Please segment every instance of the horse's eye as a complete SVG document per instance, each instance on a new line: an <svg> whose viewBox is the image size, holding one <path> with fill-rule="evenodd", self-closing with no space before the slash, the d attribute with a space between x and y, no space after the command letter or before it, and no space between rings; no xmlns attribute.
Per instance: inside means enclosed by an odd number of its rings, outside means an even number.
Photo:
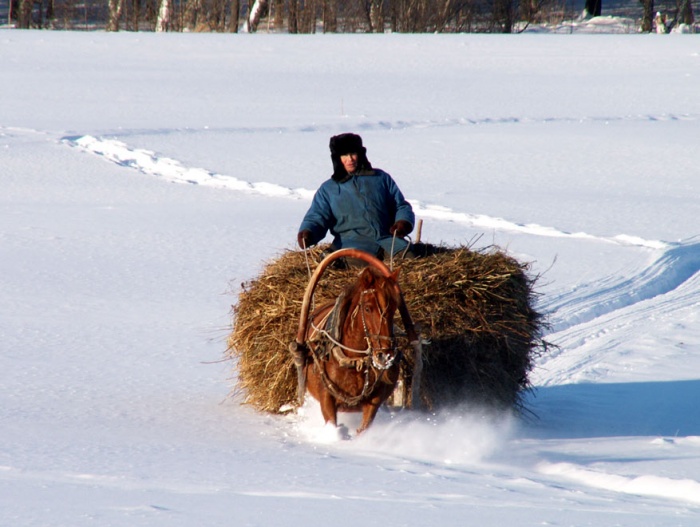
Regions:
<svg viewBox="0 0 700 527"><path fill-rule="evenodd" d="M369 305L365 305L364 309L366 313L370 313L372 310L370 306Z"/></svg>

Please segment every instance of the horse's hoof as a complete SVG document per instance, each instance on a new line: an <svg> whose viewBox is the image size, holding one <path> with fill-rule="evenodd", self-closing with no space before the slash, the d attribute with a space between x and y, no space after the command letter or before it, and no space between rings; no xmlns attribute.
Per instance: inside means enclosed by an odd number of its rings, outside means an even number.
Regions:
<svg viewBox="0 0 700 527"><path fill-rule="evenodd" d="M323 443L334 443L336 442L350 439L349 429L344 425L334 425L331 423L326 423L318 432L315 438L316 442Z"/></svg>

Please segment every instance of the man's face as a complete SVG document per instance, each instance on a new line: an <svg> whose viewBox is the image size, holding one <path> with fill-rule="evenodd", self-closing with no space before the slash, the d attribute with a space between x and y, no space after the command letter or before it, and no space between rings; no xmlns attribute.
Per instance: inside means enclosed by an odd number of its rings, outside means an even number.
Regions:
<svg viewBox="0 0 700 527"><path fill-rule="evenodd" d="M351 153L345 154L340 156L341 163L342 163L345 169L349 173L354 173L357 168L358 164L358 159L359 157L357 153Z"/></svg>

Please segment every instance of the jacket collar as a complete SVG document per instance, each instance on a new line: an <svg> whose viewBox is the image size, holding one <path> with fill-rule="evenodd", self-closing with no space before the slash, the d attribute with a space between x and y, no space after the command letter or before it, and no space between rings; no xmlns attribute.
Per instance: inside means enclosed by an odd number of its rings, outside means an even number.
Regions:
<svg viewBox="0 0 700 527"><path fill-rule="evenodd" d="M347 173L343 174L332 174L332 180L338 183L343 183L350 180L354 176L371 176L376 174L375 169L360 169L355 172L351 174Z"/></svg>

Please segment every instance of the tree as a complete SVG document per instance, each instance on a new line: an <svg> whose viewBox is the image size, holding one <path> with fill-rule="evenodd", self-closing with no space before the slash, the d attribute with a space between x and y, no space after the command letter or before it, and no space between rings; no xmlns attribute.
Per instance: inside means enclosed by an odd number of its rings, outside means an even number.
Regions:
<svg viewBox="0 0 700 527"><path fill-rule="evenodd" d="M55 18L55 9L54 0L47 0L47 3L44 18L43 27L49 28L52 22Z"/></svg>
<svg viewBox="0 0 700 527"><path fill-rule="evenodd" d="M106 31L115 32L119 31L119 22L124 4L124 0L109 0L108 5L108 19L106 27Z"/></svg>
<svg viewBox="0 0 700 527"><path fill-rule="evenodd" d="M587 14L593 17L601 16L602 12L602 0L586 0L584 9Z"/></svg>
<svg viewBox="0 0 700 527"><path fill-rule="evenodd" d="M315 0L289 0L288 27L288 31L293 34L300 33L314 33L316 20L316 4Z"/></svg>
<svg viewBox="0 0 700 527"><path fill-rule="evenodd" d="M156 23L155 32L166 32L171 29L172 5L172 0L160 0L160 3Z"/></svg>
<svg viewBox="0 0 700 527"><path fill-rule="evenodd" d="M323 31L333 33L337 32L337 23L338 7L337 0L323 0L322 13Z"/></svg>
<svg viewBox="0 0 700 527"><path fill-rule="evenodd" d="M643 6L643 12L641 28L641 32L650 32L653 30L655 13L654 8L654 0L640 0Z"/></svg>
<svg viewBox="0 0 700 527"><path fill-rule="evenodd" d="M678 5L677 7L678 11L677 24L686 24L690 26L694 25L694 17L691 0L678 0Z"/></svg>
<svg viewBox="0 0 700 527"><path fill-rule="evenodd" d="M211 0L209 8L208 26L209 30L220 32L224 32L226 25L226 6L227 0Z"/></svg>
<svg viewBox="0 0 700 527"><path fill-rule="evenodd" d="M268 0L255 0L252 5L250 9L249 15L244 26L244 31L247 32L251 32L251 33L256 31L261 18L269 9Z"/></svg>
<svg viewBox="0 0 700 527"><path fill-rule="evenodd" d="M200 15L202 11L202 0L186 0L185 10L183 24L184 28L189 31L195 31L197 28L200 21Z"/></svg>
<svg viewBox="0 0 700 527"><path fill-rule="evenodd" d="M370 32L380 33L384 33L384 17L383 0L370 0L369 13L369 26Z"/></svg>
<svg viewBox="0 0 700 527"><path fill-rule="evenodd" d="M300 5L297 11L299 17L298 26L299 33L307 33L305 34L315 33L316 27L316 0L298 0Z"/></svg>
<svg viewBox="0 0 700 527"><path fill-rule="evenodd" d="M493 30L502 33L511 33L512 31L515 20L515 12L514 0L494 0L493 11Z"/></svg>
<svg viewBox="0 0 700 527"><path fill-rule="evenodd" d="M273 8L274 14L274 26L275 30L281 30L284 26L284 0L275 0Z"/></svg>
<svg viewBox="0 0 700 527"><path fill-rule="evenodd" d="M124 0L124 4L128 11L126 14L126 29L132 31L139 31L139 26L141 14L141 0Z"/></svg>
<svg viewBox="0 0 700 527"><path fill-rule="evenodd" d="M238 30L240 19L240 0L231 0L230 8L231 16L229 27L229 32L236 33L238 32Z"/></svg>
<svg viewBox="0 0 700 527"><path fill-rule="evenodd" d="M19 0L19 7L17 19L17 26L21 29L29 29L31 24L31 18L33 6L33 0Z"/></svg>

